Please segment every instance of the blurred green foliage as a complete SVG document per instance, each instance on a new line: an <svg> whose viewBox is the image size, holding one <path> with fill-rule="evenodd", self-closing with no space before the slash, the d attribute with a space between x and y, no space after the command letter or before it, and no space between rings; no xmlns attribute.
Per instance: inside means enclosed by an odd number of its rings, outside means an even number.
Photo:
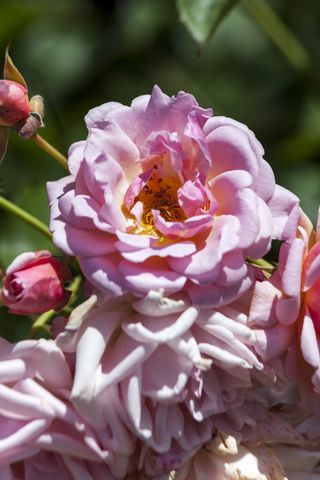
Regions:
<svg viewBox="0 0 320 480"><path fill-rule="evenodd" d="M65 154L71 143L85 138L86 134L83 117L90 108L108 101L130 102L134 97L151 91L152 86L156 83L169 95L181 90L192 92L203 107L212 106L216 114L230 116L247 124L255 133L265 148L267 160L272 164L278 182L301 196L301 205L315 222L320 196L320 174L319 170L320 150L320 2L316 0L275 0L269 2L279 17L310 55L312 65L303 72L294 68L255 21L240 1L219 27L199 56L196 44L180 21L175 4L172 0L122 0L114 1L92 0L2 0L0 4L0 50L3 55L6 45L11 41L11 55L27 80L31 95L42 94L46 103L45 127L40 133ZM1 168L1 192L5 196L48 223L49 214L45 182L65 175L64 171L31 141L22 140L11 132L7 155ZM28 249L53 248L38 232L1 212L0 265L4 269L16 255ZM7 330L4 335L17 338L16 332Z"/></svg>
<svg viewBox="0 0 320 480"><path fill-rule="evenodd" d="M238 0L177 0L176 4L178 9L180 19L185 25L188 30L198 44L201 49L206 42L207 42L221 22L228 14L235 5Z"/></svg>

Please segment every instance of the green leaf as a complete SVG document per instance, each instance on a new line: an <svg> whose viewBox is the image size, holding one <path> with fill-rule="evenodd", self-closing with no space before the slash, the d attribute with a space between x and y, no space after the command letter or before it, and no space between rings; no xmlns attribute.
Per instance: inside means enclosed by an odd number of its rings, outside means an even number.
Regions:
<svg viewBox="0 0 320 480"><path fill-rule="evenodd" d="M180 19L185 25L195 40L201 45L202 45L208 40L220 23L229 12L238 0L177 0L177 6L179 11Z"/></svg>

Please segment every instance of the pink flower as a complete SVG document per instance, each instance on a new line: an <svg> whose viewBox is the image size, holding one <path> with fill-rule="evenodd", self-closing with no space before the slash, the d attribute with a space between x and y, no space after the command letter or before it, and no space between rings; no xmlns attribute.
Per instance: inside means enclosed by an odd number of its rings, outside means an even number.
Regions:
<svg viewBox="0 0 320 480"><path fill-rule="evenodd" d="M250 315L251 325L256 327L259 340L254 346L265 362L283 356L288 377L298 382L306 402L313 408L319 409L319 399L313 399L313 393L320 394L320 294L320 214L316 231L313 230L311 222L302 212L296 237L291 242L283 244L280 251L279 268L268 281L257 283L254 292Z"/></svg>
<svg viewBox="0 0 320 480"><path fill-rule="evenodd" d="M316 467L319 456L316 451L304 451L301 447L281 445L277 446L261 443L257 445L244 445L239 442L232 436L219 433L215 438L195 455L192 460L185 464L181 469L171 475L170 480L197 480L208 479L231 480L273 480L304 479L308 478L316 480L316 476L308 476L315 472L319 471ZM284 456L282 452L286 452L286 463L290 465L289 457L304 459L305 463L298 468L299 462L291 461L291 465L295 463L295 468L287 470L277 455L278 451ZM290 474L287 478L287 473Z"/></svg>
<svg viewBox="0 0 320 480"><path fill-rule="evenodd" d="M253 446L249 448L237 443L235 437L218 434L216 438L197 453L192 460L181 469L176 475L172 475L172 480L197 480L208 479L231 480L288 480L281 463L273 453L271 449L266 446Z"/></svg>
<svg viewBox="0 0 320 480"><path fill-rule="evenodd" d="M251 426L255 435L249 440L243 437L242 433L231 434L220 430L216 431L212 439L179 469L171 474L170 480L197 480L208 479L231 480L301 480L312 479L316 480L319 476L319 437L308 438L308 436L299 432L301 425L297 425L298 415L294 421L289 422L287 406L281 411L278 404L277 413L266 412L265 418L258 421L252 420Z"/></svg>
<svg viewBox="0 0 320 480"><path fill-rule="evenodd" d="M185 289L194 305L215 306L225 304L238 297L251 285L255 270L245 262L247 257L257 258L269 251L271 238L284 239L293 236L296 227L298 198L276 185L271 168L264 160L262 147L250 130L239 122L223 117L213 117L210 109L201 109L192 95L182 92L171 99L155 86L151 95L136 98L129 107L112 102L91 110L86 117L89 134L88 139L71 146L69 158L70 176L47 185L51 206L51 227L56 245L68 254L78 256L84 274L98 291L111 295L120 295L128 291L138 296L145 296L150 289L163 290L167 295Z"/></svg>
<svg viewBox="0 0 320 480"><path fill-rule="evenodd" d="M93 426L103 428L112 432L114 449L126 448L130 451L130 432L153 451L153 474L164 474L190 457L202 444L210 439L218 416L241 405L245 394L252 386L254 377L263 367L253 352L255 336L246 324L247 318L241 310L241 305L222 306L218 311L213 309L201 310L178 298L168 298L154 291L150 291L147 297L132 304L122 298L97 307L94 296L74 310L64 331L57 335L56 342L65 353L75 353L75 371L72 392L72 400L82 417Z"/></svg>
<svg viewBox="0 0 320 480"><path fill-rule="evenodd" d="M0 80L0 127L5 126L15 126L19 121L28 117L31 110L29 104L27 93L27 89L22 85L16 82L8 80Z"/></svg>
<svg viewBox="0 0 320 480"><path fill-rule="evenodd" d="M45 312L51 309L60 310L68 301L72 292L64 289L64 280L70 280L71 272L56 259L47 250L35 252L26 252L20 255L11 263L6 272L1 293L1 297L4 304L9 307L10 313L26 315Z"/></svg>
<svg viewBox="0 0 320 480"><path fill-rule="evenodd" d="M81 479L96 480L116 480L106 465L95 461L89 461L85 458L79 458L80 451L72 456L68 451L64 451L65 445L62 444L59 452L54 452L58 448L57 444L53 446L53 451L47 451L45 448L35 455L15 463L11 466L7 465L0 467L0 471L1 479L8 480L65 480L77 480Z"/></svg>
<svg viewBox="0 0 320 480"><path fill-rule="evenodd" d="M41 480L45 479L79 480L80 478L94 480L122 478L126 475L129 461L112 452L112 442L107 439L107 432L98 429L94 430L85 422L75 410L70 400L70 388L72 384L72 376L67 362L63 354L52 340L27 340L12 344L0 338L0 478L8 480ZM117 472L125 472L119 476ZM110 469L116 472L114 476Z"/></svg>

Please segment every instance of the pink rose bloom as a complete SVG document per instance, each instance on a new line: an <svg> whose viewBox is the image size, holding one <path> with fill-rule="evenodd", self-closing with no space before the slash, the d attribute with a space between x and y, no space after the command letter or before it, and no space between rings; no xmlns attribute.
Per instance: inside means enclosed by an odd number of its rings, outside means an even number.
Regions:
<svg viewBox="0 0 320 480"><path fill-rule="evenodd" d="M12 344L0 338L0 480L77 480L81 479L96 480L112 480L123 477L113 476L109 467L115 461L118 470L122 468L122 459L111 452L112 443L107 441L105 432L101 430L93 430L79 415L69 401L72 379L68 364L63 354L52 340L27 340ZM128 461L123 464L126 469Z"/></svg>
<svg viewBox="0 0 320 480"><path fill-rule="evenodd" d="M281 248L278 269L269 280L262 282L257 282L253 296L250 315L250 324L257 329L258 341L255 345L256 350L261 356L263 360L269 362L282 356L285 362L287 375L298 383L302 390L305 402L314 408L319 409L319 399L312 394L320 394L320 289L320 215L315 232L310 221L302 212L296 238L289 243L284 243Z"/></svg>
<svg viewBox="0 0 320 480"><path fill-rule="evenodd" d="M13 126L19 122L19 121L28 117L30 112L30 108L27 93L27 89L22 85L16 82L7 80L0 80L0 127L5 126Z"/></svg>
<svg viewBox="0 0 320 480"><path fill-rule="evenodd" d="M131 304L121 298L100 306L94 306L95 296L74 310L64 331L57 335L56 342L65 353L75 352L75 372L71 399L81 415L95 428L113 429L113 441L116 449L125 447L130 439L127 428L154 452L154 475L166 473L169 466L178 465L211 437L214 426L215 417L241 405L245 394L252 387L254 375L264 367L252 352L256 337L247 325L247 318L239 305L203 310L189 305L182 299L167 298L154 291L150 291L147 297Z"/></svg>
<svg viewBox="0 0 320 480"><path fill-rule="evenodd" d="M172 480L200 480L204 479L229 480L288 480L285 474L284 468L278 458L273 454L272 449L264 445L247 447L237 443L234 437L219 434L213 441L198 452L190 462L185 465L182 469L171 476Z"/></svg>
<svg viewBox="0 0 320 480"><path fill-rule="evenodd" d="M8 307L10 313L26 315L31 314L39 314L47 311L51 309L60 310L68 301L72 293L64 288L64 280L71 280L71 273L68 268L60 263L49 251L44 250L36 252L26 252L18 256L10 265L7 270L3 282L3 287L1 291L1 298L4 304Z"/></svg>
<svg viewBox="0 0 320 480"><path fill-rule="evenodd" d="M288 444L301 442L303 437L294 430L291 425L280 417L268 411L268 403L251 388L247 393L246 397L240 406L233 408L211 419L212 428L210 437L197 449L183 451L175 442L168 451L162 454L147 449L139 460L140 470L140 475L144 472L145 476L132 476L127 480L146 480L150 478L155 478L159 480L186 479L190 480L219 478L218 474L224 473L219 467L222 463L218 456L225 456L225 462L232 473L236 471L234 464L241 458L234 458L234 454L239 453L235 448L227 460L227 452L231 445L242 444L251 447L260 443L263 439L267 442L281 442L285 439ZM215 467L211 464L209 470L207 462L200 460L204 451L209 452L213 450L213 445L220 446L214 454ZM241 463L246 468L240 472L252 470L250 463L246 457ZM229 477L235 480L240 480L240 477ZM248 452L243 448L244 454ZM253 472L258 472L257 467ZM251 480L257 480L254 476ZM257 464L257 458L254 463Z"/></svg>
<svg viewBox="0 0 320 480"><path fill-rule="evenodd" d="M47 184L51 206L51 227L55 244L68 254L78 256L83 273L97 290L109 295L120 295L127 291L142 297L151 289L163 289L167 295L185 289L194 304L205 306L225 305L251 286L254 269L246 263L246 257L259 258L269 250L271 238L286 239L295 234L298 198L275 184L272 170L263 158L263 148L249 129L237 121L223 117L212 117L212 110L200 108L192 95L182 92L170 98L155 86L151 94L136 98L129 107L113 102L102 105L90 111L85 119L89 132L87 140L76 143L70 148L69 157L70 176Z"/></svg>
<svg viewBox="0 0 320 480"><path fill-rule="evenodd" d="M313 480L319 479L319 461L320 455L319 451L320 443L319 437L311 439L298 431L301 425L297 424L297 417L288 422L288 412L285 406L282 411L278 408L276 412L267 411L264 417L260 420L252 418L251 427L253 434L248 440L240 433L231 434L217 429L213 438L177 471L171 474L170 480L201 480L205 479L224 480Z"/></svg>
<svg viewBox="0 0 320 480"><path fill-rule="evenodd" d="M305 465L294 471L288 471L292 476L287 477L287 472L284 466L274 451L274 445L269 446L264 444L254 445L243 445L234 438L235 437L218 434L216 438L197 453L192 460L185 464L183 468L170 476L169 480L200 480L204 479L221 480L296 480L316 479L318 477L308 476L312 471L312 467L307 469ZM292 451L292 455L297 455L301 458L302 449L298 448L286 447L279 446L280 452L282 448ZM317 452L309 452L310 459L309 463L315 465L317 461L311 457ZM296 474L305 474L302 476L293 476ZM318 454L315 458L319 458Z"/></svg>

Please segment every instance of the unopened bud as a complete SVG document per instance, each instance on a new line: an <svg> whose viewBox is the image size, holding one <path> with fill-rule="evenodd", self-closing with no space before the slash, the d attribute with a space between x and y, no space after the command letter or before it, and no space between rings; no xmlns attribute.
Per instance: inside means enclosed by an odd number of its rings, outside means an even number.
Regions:
<svg viewBox="0 0 320 480"><path fill-rule="evenodd" d="M22 85L13 81L7 80L0 80L0 126L14 126L20 121L28 117L30 111L30 107L27 94L27 89Z"/></svg>
<svg viewBox="0 0 320 480"><path fill-rule="evenodd" d="M71 281L71 273L69 269L47 251L39 251L37 252L27 252L20 255L14 260L8 268L5 276L3 280L3 288L1 293L1 297L4 304L9 307L11 313L24 315L35 314L40 314L52 309L59 310L67 303L72 293L64 288L64 281Z"/></svg>

